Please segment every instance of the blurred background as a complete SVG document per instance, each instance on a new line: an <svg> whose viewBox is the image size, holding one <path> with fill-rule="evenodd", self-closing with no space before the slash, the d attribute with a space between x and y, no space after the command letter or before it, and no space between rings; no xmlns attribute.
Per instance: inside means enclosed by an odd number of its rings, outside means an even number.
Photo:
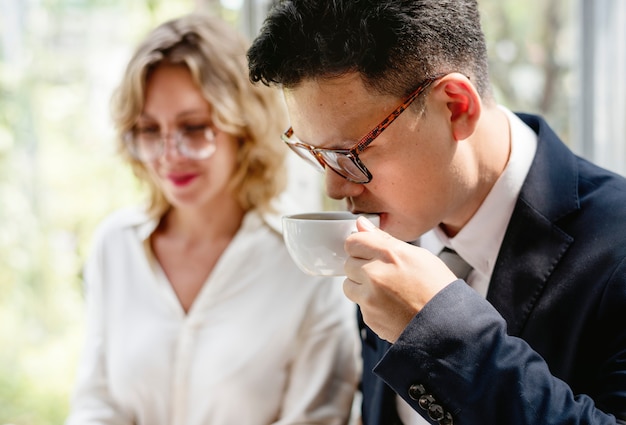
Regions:
<svg viewBox="0 0 626 425"><path fill-rule="evenodd" d="M218 14L251 37L257 32L270 0L0 0L0 424L31 425L61 424L67 412L83 330L83 307L81 270L94 226L107 214L121 206L139 202L142 196L130 172L115 157L109 113L109 98L137 41L150 29L165 20L196 9ZM491 68L497 100L512 109L543 114L574 151L619 173L626 174L626 1L616 0L479 0L492 61ZM291 167L290 189L305 207L316 208L326 205L318 175L310 174L301 167ZM302 197L305 192L319 195Z"/></svg>

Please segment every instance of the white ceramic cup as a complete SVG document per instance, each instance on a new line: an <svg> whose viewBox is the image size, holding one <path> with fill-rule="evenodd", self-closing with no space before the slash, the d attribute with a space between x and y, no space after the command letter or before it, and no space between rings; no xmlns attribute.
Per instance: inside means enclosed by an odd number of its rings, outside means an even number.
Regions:
<svg viewBox="0 0 626 425"><path fill-rule="evenodd" d="M379 226L379 216L374 214L364 214L354 215L349 212L333 211L331 212L313 212L283 216L282 223L284 240L288 251L293 260L302 271L310 275L339 276L345 275L344 266L347 256L344 247L345 240L351 233L356 232L356 219L362 215L369 219L374 225Z"/></svg>

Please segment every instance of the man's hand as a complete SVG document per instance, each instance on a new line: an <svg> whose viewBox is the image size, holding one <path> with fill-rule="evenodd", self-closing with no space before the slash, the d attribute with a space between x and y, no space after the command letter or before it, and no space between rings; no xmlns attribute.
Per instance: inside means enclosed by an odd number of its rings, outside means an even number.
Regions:
<svg viewBox="0 0 626 425"><path fill-rule="evenodd" d="M414 246L394 238L385 232L377 228L367 219L360 217L357 222L358 232L349 236L345 243L345 249L349 256L345 268L347 278L343 285L345 296L360 306L365 323L381 338L394 343L412 318L441 290L457 278L439 258L425 249Z"/></svg>

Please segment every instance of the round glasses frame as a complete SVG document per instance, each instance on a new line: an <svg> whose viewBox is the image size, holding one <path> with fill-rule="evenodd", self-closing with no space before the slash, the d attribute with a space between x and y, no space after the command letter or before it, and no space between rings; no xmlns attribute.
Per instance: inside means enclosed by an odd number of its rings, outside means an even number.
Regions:
<svg viewBox="0 0 626 425"><path fill-rule="evenodd" d="M281 138L289 148L319 171L323 172L327 166L336 173L351 182L361 184L369 183L373 177L371 173L359 158L360 154L390 125L425 91L427 87L448 73L430 77L421 82L415 90L404 99L402 103L374 128L364 136L352 147L348 149L332 149L318 148L301 141L295 136L293 128L289 127L282 135Z"/></svg>
<svg viewBox="0 0 626 425"><path fill-rule="evenodd" d="M155 132L142 132L135 129L129 131L124 134L124 140L132 156L136 159L142 162L150 162L158 159L162 157L166 150L166 145L169 138L173 139L175 148L178 153L186 158L194 160L201 160L206 159L213 155L216 150L215 133L211 127L207 126L203 126L199 128L185 129L175 131L170 134L163 134Z"/></svg>

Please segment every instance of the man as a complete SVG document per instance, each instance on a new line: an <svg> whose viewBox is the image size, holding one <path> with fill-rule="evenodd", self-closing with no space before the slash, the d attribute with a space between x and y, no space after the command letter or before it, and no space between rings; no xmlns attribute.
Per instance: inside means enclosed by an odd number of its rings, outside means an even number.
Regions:
<svg viewBox="0 0 626 425"><path fill-rule="evenodd" d="M515 114L496 104L490 92L485 44L475 0L287 0L275 5L248 53L251 80L282 86L292 125L282 137L291 149L325 172L327 194L334 199L345 198L350 211L380 213L380 230L362 218L344 246L351 257L346 264L345 295L359 305L364 366L362 415L364 424L599 424L626 424L626 180L573 155L539 116ZM467 276L452 271L424 246L435 252L455 250L472 268ZM421 238L420 247L406 242Z"/></svg>

